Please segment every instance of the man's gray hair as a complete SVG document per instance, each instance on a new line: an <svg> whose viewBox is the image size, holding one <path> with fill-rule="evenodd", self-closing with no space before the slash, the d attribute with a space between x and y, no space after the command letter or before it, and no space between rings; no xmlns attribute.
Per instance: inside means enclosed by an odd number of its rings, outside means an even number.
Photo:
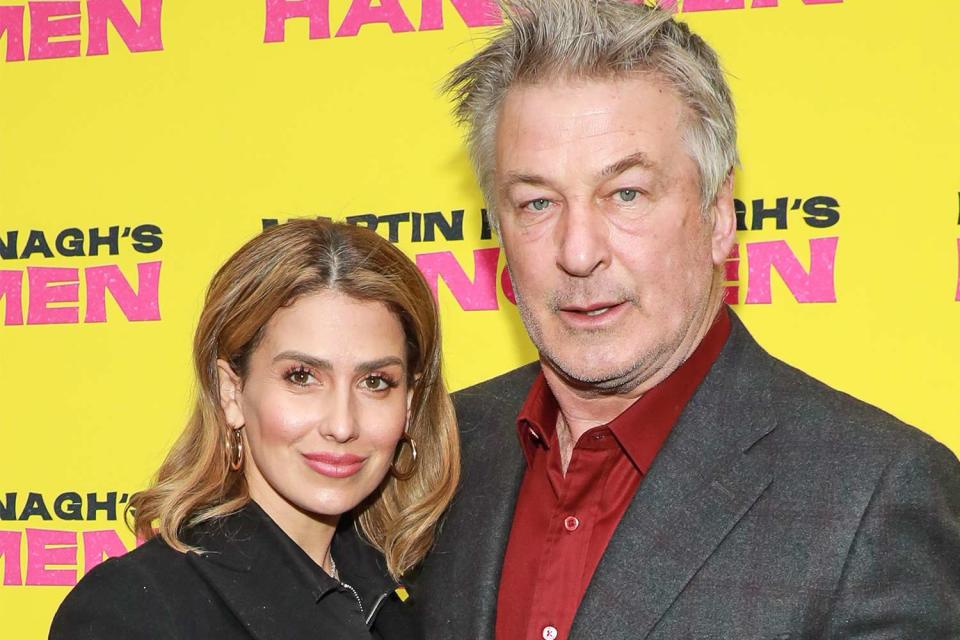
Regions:
<svg viewBox="0 0 960 640"><path fill-rule="evenodd" d="M702 211L707 212L737 162L735 108L715 51L685 24L677 21L662 8L613 0L501 0L506 19L504 25L479 52L453 70L447 78L443 89L453 97L457 119L468 127L467 144L490 213L491 224L498 227L493 186L496 127L502 101L511 86L536 84L559 79L607 79L635 72L651 72L670 83L690 111L683 132L684 141L699 170Z"/></svg>

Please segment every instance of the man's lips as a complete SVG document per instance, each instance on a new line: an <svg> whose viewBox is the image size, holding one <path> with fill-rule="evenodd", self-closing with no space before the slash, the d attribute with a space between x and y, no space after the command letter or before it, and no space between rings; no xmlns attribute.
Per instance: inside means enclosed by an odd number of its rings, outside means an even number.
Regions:
<svg viewBox="0 0 960 640"><path fill-rule="evenodd" d="M323 452L311 452L302 454L307 465L316 472L332 478L345 478L356 474L362 467L367 458L346 453L338 454Z"/></svg>
<svg viewBox="0 0 960 640"><path fill-rule="evenodd" d="M605 302L592 303L585 306L581 306L573 305L561 307L560 311L571 313L583 314L587 316L594 317L601 315L625 303L621 301L603 301Z"/></svg>
<svg viewBox="0 0 960 640"><path fill-rule="evenodd" d="M574 327L589 329L597 329L616 321L629 305L627 301L601 301L582 305L564 305L559 310L559 315L565 322Z"/></svg>

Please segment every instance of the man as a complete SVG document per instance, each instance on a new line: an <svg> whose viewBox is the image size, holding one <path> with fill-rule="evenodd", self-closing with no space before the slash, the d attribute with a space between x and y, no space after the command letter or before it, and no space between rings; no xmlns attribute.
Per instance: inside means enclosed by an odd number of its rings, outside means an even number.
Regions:
<svg viewBox="0 0 960 640"><path fill-rule="evenodd" d="M881 411L831 389L766 354L722 302L721 267L735 241L732 172L737 161L734 107L715 54L699 37L658 9L601 0L560 2L524 0L507 7L508 24L482 51L453 72L450 82L493 222L503 243L522 319L540 354L539 362L464 391L456 399L463 441L463 481L434 550L421 571L415 593L431 638L565 639L766 639L831 638L935 640L960 637L960 464L946 448Z"/></svg>

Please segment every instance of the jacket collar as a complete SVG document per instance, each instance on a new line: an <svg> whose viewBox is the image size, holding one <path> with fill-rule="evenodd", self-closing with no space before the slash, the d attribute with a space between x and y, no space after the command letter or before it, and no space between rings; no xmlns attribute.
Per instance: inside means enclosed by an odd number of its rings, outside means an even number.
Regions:
<svg viewBox="0 0 960 640"><path fill-rule="evenodd" d="M342 586L328 575L307 556L256 503L250 502L237 512L197 527L186 535L187 542L200 550L188 554L188 562L201 574L253 636L259 640L279 640L284 637L284 630L292 628L323 628L322 612L316 603ZM398 586L386 573L376 551L360 539L351 522L345 517L334 538L332 551L342 578L354 587L362 601L368 627L372 625L379 606Z"/></svg>
<svg viewBox="0 0 960 640"><path fill-rule="evenodd" d="M770 368L776 363L754 341L738 318L731 312L732 332L719 358L691 400L640 487L611 540L582 601L570 635L574 637L598 637L591 629L602 628L604 640L646 638L703 564L772 482L775 466L771 447L762 446L762 441L777 427L777 416L769 409L772 392Z"/></svg>

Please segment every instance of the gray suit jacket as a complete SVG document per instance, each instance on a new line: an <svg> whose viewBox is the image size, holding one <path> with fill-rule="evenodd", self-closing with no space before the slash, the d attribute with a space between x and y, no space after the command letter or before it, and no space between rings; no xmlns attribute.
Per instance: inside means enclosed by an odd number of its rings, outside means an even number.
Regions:
<svg viewBox="0 0 960 640"><path fill-rule="evenodd" d="M960 638L960 467L955 456L936 441L877 409L830 388L765 353L732 313L733 329L726 346L683 413L623 517L591 581L576 616L571 635L575 639L737 640L786 639L954 640ZM458 393L456 399L463 441L463 479L436 546L422 568L414 591L429 637L444 640L492 638L501 568L524 464L514 421L539 367L535 363Z"/></svg>

